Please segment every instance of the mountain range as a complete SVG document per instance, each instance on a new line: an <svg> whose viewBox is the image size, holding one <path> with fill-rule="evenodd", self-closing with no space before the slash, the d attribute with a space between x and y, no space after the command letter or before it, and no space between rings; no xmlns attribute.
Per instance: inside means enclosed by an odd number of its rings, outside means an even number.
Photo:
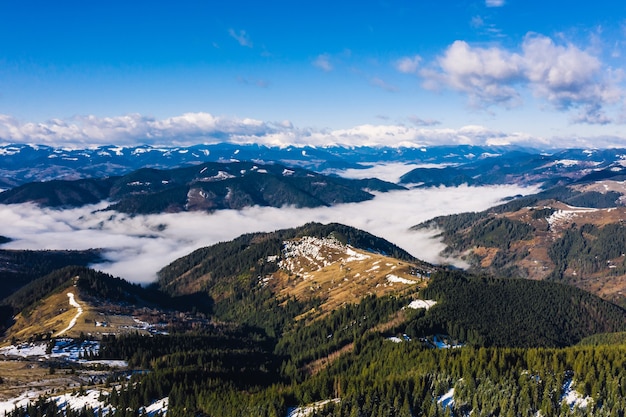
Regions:
<svg viewBox="0 0 626 417"><path fill-rule="evenodd" d="M474 146L470 145L413 147L343 147L339 146L319 147L272 147L257 145L219 143L186 147L163 147L139 146L129 147L109 146L81 149L68 149L39 145L9 144L0 146L0 188L8 189L33 181L72 180L125 175L142 168L169 169L201 164L207 162L225 162L250 161L259 164L276 163L292 167L299 167L329 174L352 169L364 169L379 163L395 163L425 165L402 177L402 183L426 186L469 184L474 185L501 183L556 183L562 178L577 178L592 171L622 166L626 153L625 149L570 149L545 151L511 146Z"/></svg>
<svg viewBox="0 0 626 417"><path fill-rule="evenodd" d="M209 211L223 209L239 209L255 205L279 207L285 206L306 207L329 206L334 204L365 201L375 197L369 191L386 191L403 189L403 187L376 179L355 180L328 176L299 168L288 168L279 164L258 164L250 162L232 162L226 163L209 162L188 167L165 170L144 168L120 177L110 177L75 180L54 180L46 182L34 182L22 185L0 193L0 204L33 202L45 207L66 208L98 203L104 200L113 202L109 208L121 212L136 214L188 211Z"/></svg>
<svg viewBox="0 0 626 417"><path fill-rule="evenodd" d="M2 204L30 202L58 210L106 201L109 209L131 214L240 209L254 205L312 207L370 200L378 192L408 192L412 187L512 184L540 186L537 194L514 197L488 210L437 217L414 227L434 230L447 246L443 255L461 258L470 266L465 270L426 263L393 243L365 231L337 223L310 223L266 233L251 233L198 249L162 267L155 283L142 287L96 270L105 248L85 251L0 250L0 410L12 417L41 415L174 416L323 416L618 415L626 408L623 343L626 339L625 257L626 176L622 150L562 150L548 154L528 149L460 146L429 148L269 148L250 145L206 145L171 149L104 147L92 150L65 150L43 147L10 145L0 148L0 167L7 175L0 198ZM411 169L395 184L378 179L352 180L336 175L347 169L363 169L378 161L433 165ZM0 244L12 239L0 236Z"/></svg>

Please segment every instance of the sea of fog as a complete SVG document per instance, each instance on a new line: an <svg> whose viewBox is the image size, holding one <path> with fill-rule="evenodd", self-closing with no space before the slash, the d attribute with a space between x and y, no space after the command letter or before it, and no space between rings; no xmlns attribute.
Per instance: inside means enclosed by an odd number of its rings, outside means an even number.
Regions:
<svg viewBox="0 0 626 417"><path fill-rule="evenodd" d="M136 283L148 283L155 280L157 271L174 260L198 248L233 239L244 233L273 231L278 229L296 227L312 221L325 223L336 222L362 229L391 241L421 259L435 264L448 263L463 267L458 261L440 258L444 245L434 237L433 231L409 231L410 227L437 216L463 212L484 210L511 196L534 193L538 189L507 185L486 187L442 187L378 193L371 201L310 209L253 207L242 210L223 210L211 214L197 212L151 215L128 215L110 211L99 211L106 207L106 203L73 209L61 210L42 208L32 204L0 205L0 216L3 220L0 235L15 239L1 247L7 249L75 249L104 248L107 262L96 265L95 268Z"/></svg>

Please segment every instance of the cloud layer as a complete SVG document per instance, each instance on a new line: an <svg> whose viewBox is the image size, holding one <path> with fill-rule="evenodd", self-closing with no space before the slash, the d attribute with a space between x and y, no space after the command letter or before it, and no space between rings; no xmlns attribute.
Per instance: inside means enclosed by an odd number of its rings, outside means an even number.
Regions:
<svg viewBox="0 0 626 417"><path fill-rule="evenodd" d="M467 95L470 106L481 108L496 105L511 107L522 105L522 93L528 88L535 97L544 100L557 110L564 111L575 110L572 121L576 123L606 124L612 121L603 109L624 100L624 93L617 83L622 77L621 71L615 71L603 64L594 51L582 49L572 43L564 42L558 43L546 36L530 33L525 38L517 51L511 51L500 46L473 46L462 40L455 41L428 66L421 68L410 63L419 61L418 57L405 57L398 61L396 67L400 72L417 74L423 78L424 87L430 89L448 88Z"/></svg>
<svg viewBox="0 0 626 417"><path fill-rule="evenodd" d="M145 283L154 281L157 271L170 262L200 247L232 239L244 233L296 227L310 221L344 223L381 236L407 250L415 256L434 263L449 262L440 258L439 253L445 246L432 238L432 232L411 232L407 228L436 216L462 211L476 211L486 209L505 197L536 191L515 186L499 186L478 189L470 187L421 189L380 194L373 200L362 203L342 205L330 208L303 209L285 208L263 208L255 207L240 211L230 210L220 211L213 214L197 213L186 213L140 216L130 216L113 212L101 212L102 205L62 211L39 208L33 205L0 205L0 216L3 220L2 234L17 239L2 247L17 249L87 249L95 246L106 248L107 263L98 265L97 268L132 281Z"/></svg>

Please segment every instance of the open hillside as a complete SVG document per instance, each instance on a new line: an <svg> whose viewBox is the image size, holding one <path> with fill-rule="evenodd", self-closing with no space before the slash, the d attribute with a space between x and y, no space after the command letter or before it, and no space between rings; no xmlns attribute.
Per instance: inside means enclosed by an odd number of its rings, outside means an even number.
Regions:
<svg viewBox="0 0 626 417"><path fill-rule="evenodd" d="M147 334L167 321L173 329L177 326L185 327L184 321L194 322L184 312L193 309L197 311L205 311L205 304L200 297L192 298L188 297L174 298L161 293L153 289L146 289L123 280L85 267L69 266L55 271L29 283L0 302L5 329L4 340L40 340L55 337L78 337L82 334L97 338L106 335L136 332ZM174 319L177 315L181 320Z"/></svg>
<svg viewBox="0 0 626 417"><path fill-rule="evenodd" d="M168 294L179 295L206 292L215 300L215 313L224 319L237 320L256 324L274 303L293 304L298 316L305 312L314 317L327 314L342 305L358 303L365 295L403 294L409 287L413 290L423 286L434 267L416 259L403 250L387 241L357 229L338 224L325 225L312 223L299 228L244 235L232 241L197 250L162 269L159 273L159 287Z"/></svg>
<svg viewBox="0 0 626 417"><path fill-rule="evenodd" d="M96 203L106 200L114 203L108 208L127 213L150 213L229 209L238 209L254 205L280 207L285 206L308 207L329 206L333 204L364 201L374 198L368 190L385 191L403 188L394 184L375 179L353 180L327 176L298 168L290 168L277 164L260 164L249 162L238 162L220 163L214 162L189 167L166 170L144 168L122 176L68 181L59 180L29 183L0 193L0 204L10 204L31 202L48 207L73 207Z"/></svg>

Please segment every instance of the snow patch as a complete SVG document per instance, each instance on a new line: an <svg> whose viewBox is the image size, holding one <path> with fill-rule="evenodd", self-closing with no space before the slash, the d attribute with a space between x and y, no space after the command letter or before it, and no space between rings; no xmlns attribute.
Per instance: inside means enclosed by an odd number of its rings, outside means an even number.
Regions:
<svg viewBox="0 0 626 417"><path fill-rule="evenodd" d="M452 408L454 405L454 392L455 392L454 388L451 388L448 392L441 396L437 398L437 403L441 405L444 409L447 408Z"/></svg>
<svg viewBox="0 0 626 417"><path fill-rule="evenodd" d="M423 300L419 299L417 300L413 300L408 306L408 308L415 309L425 309L427 310L436 304L437 302L433 300Z"/></svg>
<svg viewBox="0 0 626 417"><path fill-rule="evenodd" d="M403 278L397 276L392 274L388 274L386 277L388 282L393 283L412 284L416 284L416 282L415 281Z"/></svg>
<svg viewBox="0 0 626 417"><path fill-rule="evenodd" d="M159 413L166 415L168 407L169 401L169 397L164 398L159 400L155 402L151 405L147 407L143 408L143 413L150 417L152 417Z"/></svg>
<svg viewBox="0 0 626 417"><path fill-rule="evenodd" d="M568 378L565 382L563 386L563 393L561 397L561 402L566 402L572 411L576 408L585 409L593 400L590 396L584 397L579 393L573 389L574 382L573 378Z"/></svg>
<svg viewBox="0 0 626 417"><path fill-rule="evenodd" d="M578 207L570 207L570 210L558 210L554 212L551 216L547 218L550 227L553 227L554 225L568 221L575 217L580 213L589 213L598 211L599 209L592 208Z"/></svg>
<svg viewBox="0 0 626 417"><path fill-rule="evenodd" d="M288 411L287 417L307 417L312 415L316 411L322 408L329 403L333 403L338 404L340 401L339 397L334 399L331 399L317 402L306 406L301 407L291 408Z"/></svg>

